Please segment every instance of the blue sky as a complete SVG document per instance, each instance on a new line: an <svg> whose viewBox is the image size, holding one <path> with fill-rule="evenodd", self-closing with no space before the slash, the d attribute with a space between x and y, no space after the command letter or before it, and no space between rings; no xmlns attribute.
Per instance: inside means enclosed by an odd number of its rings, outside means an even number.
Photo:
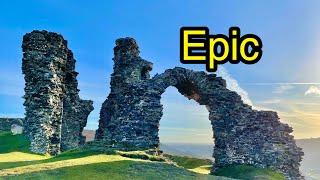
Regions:
<svg viewBox="0 0 320 180"><path fill-rule="evenodd" d="M15 0L5 0L0 2L0 116L21 117L24 113L22 101L24 82L21 70L21 41L24 34L35 29L43 29L60 33L68 40L70 48L74 53L77 60L76 69L80 74L78 78L81 98L94 100L95 111L89 117L88 128L96 129L100 107L109 92L109 82L113 64L112 60L114 42L117 38L130 36L136 39L140 46L142 57L154 63L153 75L175 66L180 66L197 70L206 70L203 65L182 65L179 60L179 29L183 26L208 26L211 34L222 33L226 34L230 26L240 26L242 33L254 33L262 39L264 53L262 58L256 65L235 65L225 64L222 73L229 81L229 86L244 93L245 99L249 99L254 107L260 109L269 109L278 111L282 121L294 126L296 138L320 137L320 88L320 60L320 23L318 17L320 17L320 2L315 0L303 1L293 0L273 1L238 1L228 2L185 0L167 1L122 1L40 0L19 1ZM207 118L208 114L205 108L187 100L171 87L163 96L162 101L165 105L164 115L160 128L162 141L182 141L205 142L211 141L212 134L210 124Z"/></svg>

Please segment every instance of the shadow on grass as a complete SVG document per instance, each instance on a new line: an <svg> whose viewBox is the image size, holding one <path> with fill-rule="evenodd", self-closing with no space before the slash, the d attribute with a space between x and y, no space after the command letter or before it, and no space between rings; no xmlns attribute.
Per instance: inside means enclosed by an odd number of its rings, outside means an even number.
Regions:
<svg viewBox="0 0 320 180"><path fill-rule="evenodd" d="M30 153L29 149L30 143L27 138L23 135L22 134L16 135L12 135L11 132L6 132L0 131L0 154L12 152L17 151L21 152Z"/></svg>

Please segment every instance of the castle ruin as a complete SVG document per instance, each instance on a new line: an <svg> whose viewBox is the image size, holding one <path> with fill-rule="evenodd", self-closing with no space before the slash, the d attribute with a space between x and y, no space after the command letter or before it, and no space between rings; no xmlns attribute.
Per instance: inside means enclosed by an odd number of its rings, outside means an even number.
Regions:
<svg viewBox="0 0 320 180"><path fill-rule="evenodd" d="M160 143L158 134L159 130L159 123L162 116L162 112L163 108L160 102L161 96L170 85L177 88L180 93L186 97L206 106L209 112L209 119L211 123L214 136L214 151L213 156L215 160L213 165L212 172L218 169L229 165L244 164L252 165L263 168L268 167L284 173L288 178L297 179L301 178L299 170L300 161L303 154L301 148L297 147L294 138L290 134L294 130L286 124L281 123L276 112L268 111L261 111L253 110L251 106L244 104L240 97L237 93L227 89L225 80L213 74L208 74L204 72L199 72L177 67L173 69L169 69L161 74L157 74L151 79L149 73L152 69L152 63L139 57L139 49L135 40L131 38L123 38L117 40L114 50L114 71L111 76L111 91L108 97L102 106L100 113L99 128L96 133L96 140L102 141L113 146L126 149L141 149L158 148Z"/></svg>
<svg viewBox="0 0 320 180"><path fill-rule="evenodd" d="M243 102L238 94L227 89L225 80L213 74L209 74L178 67L168 70L151 78L149 73L152 69L153 64L139 56L139 48L135 40L131 38L122 38L117 40L114 50L114 70L111 76L111 92L103 104L100 113L99 128L96 132L95 140L105 143L115 148L131 150L142 149L159 148L159 123L163 114L163 107L160 102L161 96L169 86L173 86L184 96L206 106L209 112L209 120L212 126L213 134L214 151L213 156L215 160L213 165L212 172L218 169L229 165L246 164L264 168L268 167L281 172L291 179L298 179L303 178L298 170L303 153L301 148L297 147L294 138L290 134L294 130L286 124L281 123L276 112L268 111L258 111ZM26 115L24 123L26 133L31 141L31 151L38 153L47 153L55 155L62 151L75 148L84 143L84 138L81 134L86 124L89 113L93 110L92 101L80 100L75 68L75 60L72 53L67 47L67 43L61 35L44 31L34 31L25 35L23 39L23 64L22 69L25 76L25 103Z"/></svg>

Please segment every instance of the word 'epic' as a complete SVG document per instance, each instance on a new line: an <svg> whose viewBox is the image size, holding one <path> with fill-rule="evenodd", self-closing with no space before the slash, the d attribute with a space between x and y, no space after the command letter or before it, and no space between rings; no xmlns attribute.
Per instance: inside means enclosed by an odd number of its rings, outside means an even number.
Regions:
<svg viewBox="0 0 320 180"><path fill-rule="evenodd" d="M208 27L182 27L180 31L180 59L182 63L187 64L206 64L207 71L212 72L216 72L218 64L223 64L228 61L233 64L239 63L240 61L246 64L253 64L260 60L262 56L262 43L261 39L257 36L253 34L246 34L241 37L240 32L240 28L236 27L231 27L229 30L229 37L222 34L210 35Z"/></svg>

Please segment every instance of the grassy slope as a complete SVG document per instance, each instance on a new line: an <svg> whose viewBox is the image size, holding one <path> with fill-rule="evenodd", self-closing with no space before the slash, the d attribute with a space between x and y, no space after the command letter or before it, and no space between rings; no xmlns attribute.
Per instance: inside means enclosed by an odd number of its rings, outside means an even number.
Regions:
<svg viewBox="0 0 320 180"><path fill-rule="evenodd" d="M251 166L245 165L238 165L236 166L232 166L221 169L219 171L215 172L215 175L220 176L228 177L231 178L244 179L246 180L257 179L280 180L285 179L282 174L274 172L273 170L260 168L256 168ZM167 157L173 161L177 163L177 165L181 166L190 170L194 172L206 174L210 172L212 163L211 160L194 158L193 157L165 155Z"/></svg>
<svg viewBox="0 0 320 180"><path fill-rule="evenodd" d="M210 175L204 175L195 173L183 168L167 163L138 159L133 159L129 157L141 157L141 155L133 155L122 152L115 154L102 154L98 152L86 151L78 151L78 150L66 152L54 157L32 154L28 150L29 142L21 135L13 136L8 133L0 132L0 179L90 179L167 179L171 178L180 179L221 179ZM153 157L152 156L150 160L159 160ZM19 153L21 157L17 159L17 153ZM128 157L120 156L119 154L123 155Z"/></svg>
<svg viewBox="0 0 320 180"><path fill-rule="evenodd" d="M124 160L120 161L110 162L87 164L89 165L80 165L57 169L23 174L19 176L12 176L6 179L24 179L28 178L33 179L74 179L169 179L174 177L177 179L215 179L214 176L202 175L197 174L188 171L168 164L160 163L141 162L129 160Z"/></svg>
<svg viewBox="0 0 320 180"><path fill-rule="evenodd" d="M254 179L263 180L263 179L270 180L285 180L284 176L281 174L269 169L256 168L251 166L245 165L239 165L235 166L232 166L221 169L216 172L215 175L241 179L248 180Z"/></svg>
<svg viewBox="0 0 320 180"><path fill-rule="evenodd" d="M212 166L212 161L208 159L200 159L191 157L183 156L178 156L170 155L166 154L165 157L166 157L177 164L177 165L185 168L190 170L191 171L202 174L209 174Z"/></svg>
<svg viewBox="0 0 320 180"><path fill-rule="evenodd" d="M174 162L179 166L170 163L162 162L164 158L152 157L148 157L142 152L110 152L107 154L91 151L76 150L63 153L55 157L32 154L28 151L29 142L21 135L13 136L8 133L0 133L0 179L90 179L179 179L225 179L220 177L204 174L209 172L211 163L210 160L206 160L188 157L183 157L166 155L166 158ZM252 179L255 177L259 179L263 178L272 179L281 179L281 175L269 170L259 169L251 167L237 166L223 169L216 174L235 178Z"/></svg>

